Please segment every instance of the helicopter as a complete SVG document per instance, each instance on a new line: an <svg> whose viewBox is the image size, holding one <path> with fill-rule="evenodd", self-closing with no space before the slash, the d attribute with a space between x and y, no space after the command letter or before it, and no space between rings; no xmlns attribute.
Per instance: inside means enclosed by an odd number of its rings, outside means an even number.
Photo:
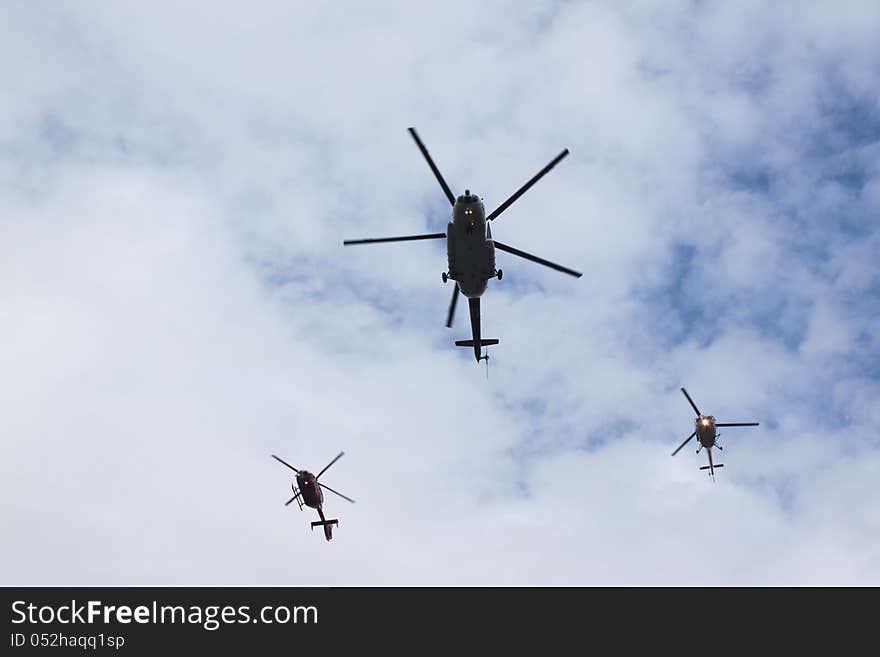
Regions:
<svg viewBox="0 0 880 657"><path fill-rule="evenodd" d="M286 507L296 500L301 511L304 505L316 509L321 520L310 523L312 530L317 526L323 526L326 541L332 540L332 525L338 526L338 519L326 519L322 508L324 499L322 488L331 492L354 504L356 502L352 499L318 481L321 475L343 456L345 452L340 452L335 458L316 475L304 470L298 470L276 455L270 454L273 458L292 470L296 473L295 483L290 484L295 495L285 502Z"/></svg>
<svg viewBox="0 0 880 657"><path fill-rule="evenodd" d="M410 127L409 132L441 187L452 208L452 217L443 233L349 240L342 242L346 246L351 245L438 239L447 239L448 271L442 273L443 283L452 280L455 284L447 314L446 327L451 328L459 294L463 293L468 299L472 339L455 341L456 346L472 347L476 361L488 360L488 348L483 355L482 348L500 343L498 339L481 337L480 299L491 278L502 280L503 271L496 268L495 253L497 249L578 278L583 274L493 239L489 222L493 221L563 159L570 153L565 149L498 207L487 215L483 200L466 188L456 199L415 129Z"/></svg>
<svg viewBox="0 0 880 657"><path fill-rule="evenodd" d="M716 427L759 426L759 422L746 422L724 423L716 422L715 417L710 415L703 415L693 401L684 387L680 389L696 413L695 424L695 430L670 454L674 456L696 435L700 444L696 454L705 446L708 459L708 465L700 467L700 470L706 470L714 482L714 469L723 467L722 463L713 463L712 448L716 447L723 452L723 448L717 441L717 437L721 435L716 433Z"/></svg>

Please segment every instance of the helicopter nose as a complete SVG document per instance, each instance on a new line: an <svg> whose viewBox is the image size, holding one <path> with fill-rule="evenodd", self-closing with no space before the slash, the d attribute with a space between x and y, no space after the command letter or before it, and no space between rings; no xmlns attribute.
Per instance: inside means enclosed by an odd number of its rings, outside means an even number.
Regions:
<svg viewBox="0 0 880 657"><path fill-rule="evenodd" d="M469 204L478 202L478 198L474 193L473 195L470 189L466 189L463 195L459 196L459 200L463 202Z"/></svg>

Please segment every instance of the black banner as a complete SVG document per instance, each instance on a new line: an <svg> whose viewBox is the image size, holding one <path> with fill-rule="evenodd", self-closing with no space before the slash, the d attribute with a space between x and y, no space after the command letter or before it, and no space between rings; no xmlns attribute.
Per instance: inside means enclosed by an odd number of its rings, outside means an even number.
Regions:
<svg viewBox="0 0 880 657"><path fill-rule="evenodd" d="M13 655L39 651L93 653L157 654L162 651L206 650L241 651L284 649L295 651L353 648L358 650L411 645L416 653L435 644L484 643L495 648L520 646L527 639L599 646L610 640L617 649L668 646L669 642L708 646L719 641L748 648L755 639L765 643L777 639L790 650L793 642L803 641L814 647L817 639L833 636L838 648L872 627L872 604L863 604L874 590L842 589L658 589L562 588L198 588L133 587L79 588L6 588L2 589L5 623L4 654Z"/></svg>

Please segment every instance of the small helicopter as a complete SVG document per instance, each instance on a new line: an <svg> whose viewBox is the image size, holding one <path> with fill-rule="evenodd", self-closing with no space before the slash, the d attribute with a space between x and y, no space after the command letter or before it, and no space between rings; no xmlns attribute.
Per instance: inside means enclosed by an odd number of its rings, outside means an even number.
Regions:
<svg viewBox="0 0 880 657"><path fill-rule="evenodd" d="M332 525L338 525L338 519L325 519L322 507L324 501L322 488L334 493L352 503L356 502L352 499L318 481L320 476L345 454L341 451L335 458L316 475L304 470L298 470L274 454L270 456L296 473L296 480L291 485L294 495L285 503L285 507L296 500L301 511L303 505L316 509L320 517L320 521L311 522L311 527L322 526L327 541L332 540Z"/></svg>
<svg viewBox="0 0 880 657"><path fill-rule="evenodd" d="M721 435L716 433L716 427L759 426L759 422L717 423L714 416L702 414L683 386L680 390L684 395L696 413L695 424L695 430L670 454L674 456L696 435L701 445L697 450L697 454L705 446L708 458L708 465L700 467L700 470L707 470L714 482L714 469L724 467L721 463L713 463L712 452L713 447L723 450L722 446L717 443L717 437Z"/></svg>
<svg viewBox="0 0 880 657"><path fill-rule="evenodd" d="M441 273L443 282L450 280L456 282L448 311L446 327L451 328L459 293L464 293L468 298L472 335L472 340L455 340L457 346L472 347L477 361L486 360L488 366L488 354L482 354L482 348L498 344L499 339L481 338L480 298L492 278L502 279L503 271L495 268L495 248L575 277L582 277L581 273L533 255L493 239L488 222L494 220L564 158L569 154L568 148L564 150L490 214L486 215L483 200L468 189L456 199L414 128L410 127L409 132L452 206L452 217L443 233L351 240L344 240L343 245L348 245L438 239L445 238L447 242L448 272Z"/></svg>

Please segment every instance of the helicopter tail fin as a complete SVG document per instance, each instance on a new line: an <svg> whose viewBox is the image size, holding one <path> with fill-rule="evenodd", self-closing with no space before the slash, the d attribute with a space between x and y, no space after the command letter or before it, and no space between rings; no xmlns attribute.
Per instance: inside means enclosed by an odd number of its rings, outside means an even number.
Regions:
<svg viewBox="0 0 880 657"><path fill-rule="evenodd" d="M713 464L712 466L706 465L707 466L702 466L698 469L703 470L708 470L711 468L723 468L724 466L723 464L719 463L717 464Z"/></svg>
<svg viewBox="0 0 880 657"><path fill-rule="evenodd" d="M474 340L456 340L455 342L456 346L467 347L474 347ZM490 346L499 344L499 339L481 339L480 342L481 346Z"/></svg>
<svg viewBox="0 0 880 657"><path fill-rule="evenodd" d="M338 526L338 519L330 519L326 520L314 521L310 523L313 530L317 526L322 526L324 530L325 537L328 541L332 539L332 529L333 525Z"/></svg>

